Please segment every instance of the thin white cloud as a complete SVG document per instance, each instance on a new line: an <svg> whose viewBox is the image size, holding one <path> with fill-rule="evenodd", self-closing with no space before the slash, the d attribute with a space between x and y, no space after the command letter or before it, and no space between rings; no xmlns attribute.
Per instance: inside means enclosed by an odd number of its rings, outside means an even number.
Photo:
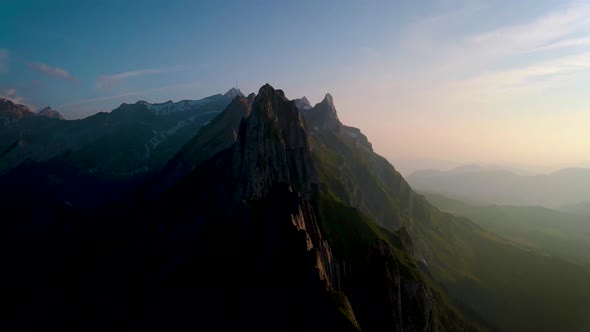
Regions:
<svg viewBox="0 0 590 332"><path fill-rule="evenodd" d="M78 80L72 76L69 72L61 68L57 67L52 67L46 64L38 62L27 62L27 66L31 69L41 73L47 76L52 77L63 79L74 82Z"/></svg>
<svg viewBox="0 0 590 332"><path fill-rule="evenodd" d="M574 1L538 17L533 17L523 23L501 26L491 30L468 34L470 24L480 16L493 11L494 7L488 8L478 6L466 7L440 13L413 23L402 38L400 44L408 53L409 60L401 67L394 67L397 73L405 73L408 77L401 81L413 89L419 89L423 93L426 88L437 91L440 96L457 100L469 95L500 93L510 90L510 94L516 96L519 90L524 92L540 88L549 89L562 85L588 69L590 54L586 46L590 46L590 3ZM420 65L411 66L414 61Z"/></svg>
<svg viewBox="0 0 590 332"><path fill-rule="evenodd" d="M0 48L0 74L5 73L9 71L9 62L10 54L8 49L4 49Z"/></svg>
<svg viewBox="0 0 590 332"><path fill-rule="evenodd" d="M590 46L590 38L574 38L570 39L564 39L557 42L546 45L538 48L533 51L544 51L562 49L567 48L571 48L585 46Z"/></svg>
<svg viewBox="0 0 590 332"><path fill-rule="evenodd" d="M566 76L576 74L590 70L590 53L585 53L572 56L567 56L547 61L536 63L528 66L510 70L490 72L471 79L456 82L455 88L458 93L463 92L463 95L468 92L480 94L485 94L492 93L508 89L522 88L527 89L531 89L539 87L548 88L553 86L546 81L552 79L560 79Z"/></svg>
<svg viewBox="0 0 590 332"><path fill-rule="evenodd" d="M590 31L590 5L576 2L571 4L563 9L543 16L529 23L504 27L474 37L469 41L486 52L497 55L501 55L528 52L552 44L556 45L572 34ZM567 46L567 43L560 45Z"/></svg>
<svg viewBox="0 0 590 332"><path fill-rule="evenodd" d="M431 16L421 18L414 21L404 28L403 35L398 44L402 48L409 50L414 50L429 51L435 48L440 48L439 41L441 36L447 34L454 32L453 30L459 30L463 29L462 23L471 17L485 10L485 6L478 2L465 1L459 6L454 9L448 9Z"/></svg>
<svg viewBox="0 0 590 332"><path fill-rule="evenodd" d="M149 69L144 69L132 71L128 71L115 74L111 75L102 75L97 78L97 86L100 88L109 88L119 83L124 80L129 78L152 74L164 73L172 71L172 69L156 68L151 68Z"/></svg>

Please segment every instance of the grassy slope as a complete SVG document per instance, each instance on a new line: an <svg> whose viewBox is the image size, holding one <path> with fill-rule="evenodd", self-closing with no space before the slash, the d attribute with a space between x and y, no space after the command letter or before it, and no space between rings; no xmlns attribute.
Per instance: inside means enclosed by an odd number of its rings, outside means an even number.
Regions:
<svg viewBox="0 0 590 332"><path fill-rule="evenodd" d="M315 158L321 181L332 195L347 205L353 205L384 227L395 229L395 225L405 225L412 236L417 256L423 258L437 281L441 282L467 314L470 310L501 329L513 331L529 330L544 331L566 330L571 331L585 331L590 329L590 318L587 314L590 310L590 273L580 266L557 258L545 256L522 248L479 227L469 220L439 211L422 197L405 188L406 184L397 171L382 158L357 144L354 140L342 135L327 133L312 133L312 139Z"/></svg>
<svg viewBox="0 0 590 332"><path fill-rule="evenodd" d="M400 236L375 224L355 208L348 207L338 202L333 196L322 194L314 198L315 206L319 213L320 225L323 235L330 244L336 259L344 260L357 267L361 266L366 259L365 254L372 243L379 237L390 245L398 263L402 279L416 280L428 286L433 292L439 314L440 327L441 331L452 331L463 330L466 324L460 312L454 306L445 293L429 276L421 273L415 261L406 251L404 242Z"/></svg>

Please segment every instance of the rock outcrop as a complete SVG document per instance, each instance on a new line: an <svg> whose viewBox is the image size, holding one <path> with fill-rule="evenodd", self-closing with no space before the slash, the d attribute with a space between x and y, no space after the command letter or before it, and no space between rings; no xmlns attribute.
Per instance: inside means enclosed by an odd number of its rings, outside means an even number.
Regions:
<svg viewBox="0 0 590 332"><path fill-rule="evenodd" d="M328 93L322 101L314 106L314 107L303 112L304 115L309 127L314 130L320 130L318 129L326 130L326 129L339 131L342 125L338 117L335 106L334 107L333 97Z"/></svg>
<svg viewBox="0 0 590 332"><path fill-rule="evenodd" d="M28 106L13 103L11 100L0 98L0 124L4 123L6 125L11 122L27 117L32 117L36 114L30 110Z"/></svg>
<svg viewBox="0 0 590 332"><path fill-rule="evenodd" d="M238 181L240 196L246 199L262 198L267 195L267 189L280 182L288 183L293 189L306 195L311 194L311 184L315 179L316 173L311 157L308 138L302 116L293 102L286 99L282 91L274 89L268 84L261 88L256 98L250 115L242 122L236 143L233 152L233 165L234 175Z"/></svg>
<svg viewBox="0 0 590 332"><path fill-rule="evenodd" d="M61 114L57 111L48 106L49 107L46 107L37 113L38 116L42 116L48 118L58 119L62 120L64 119Z"/></svg>
<svg viewBox="0 0 590 332"><path fill-rule="evenodd" d="M306 111L312 108L312 106L308 99L304 96L304 97L297 99L293 100L298 108L302 112Z"/></svg>

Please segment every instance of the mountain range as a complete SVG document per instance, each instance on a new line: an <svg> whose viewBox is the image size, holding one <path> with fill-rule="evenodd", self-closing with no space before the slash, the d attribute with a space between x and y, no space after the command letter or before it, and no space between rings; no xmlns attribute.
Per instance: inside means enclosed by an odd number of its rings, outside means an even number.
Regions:
<svg viewBox="0 0 590 332"><path fill-rule="evenodd" d="M70 123L66 120L46 119L34 129L45 139L36 141L24 131L24 148L19 143L0 158L8 158L16 149L54 147L52 154L16 159L0 178L0 206L5 217L1 224L0 259L6 272L2 274L3 284L12 286L2 299L10 306L6 315L26 329L54 327L64 330L112 329L173 330L199 329L218 330L243 329L309 331L522 331L586 331L590 325L590 272L582 265L532 250L488 230L466 218L439 210L410 186L388 161L376 153L362 130L341 123L331 94L313 107L306 98L289 101L283 91L266 84L255 94L245 96L235 90L196 102L149 104L143 101ZM152 128L180 128L151 141ZM58 143L48 134L62 131L73 144ZM17 137L0 137L2 146L10 147ZM62 129L62 124L90 133L84 138L78 131ZM22 128L31 125L22 118L15 123Z"/></svg>
<svg viewBox="0 0 590 332"><path fill-rule="evenodd" d="M584 265L590 267L590 223L587 215L572 207L571 211L554 210L538 206L517 206L487 205L468 203L446 197L439 194L423 193L428 200L441 210L457 215L467 217L486 229L513 241L521 246L531 248L536 251L574 261Z"/></svg>
<svg viewBox="0 0 590 332"><path fill-rule="evenodd" d="M590 200L590 169L580 168L565 168L549 174L531 175L520 175L511 171L498 169L494 170L473 166L463 166L448 171L428 170L416 171L407 178L409 182L416 190L442 194L468 202L507 205L537 205L552 208L559 208L563 206L581 203Z"/></svg>

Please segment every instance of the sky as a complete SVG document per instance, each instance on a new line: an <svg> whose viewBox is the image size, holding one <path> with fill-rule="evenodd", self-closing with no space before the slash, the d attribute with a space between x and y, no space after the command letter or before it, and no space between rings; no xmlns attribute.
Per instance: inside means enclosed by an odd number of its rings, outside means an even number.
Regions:
<svg viewBox="0 0 590 332"><path fill-rule="evenodd" d="M462 0L389 1L355 0L322 1L29 1L3 1L0 17L0 96L39 109L49 105L71 120L114 109L123 102L197 99L223 92L236 85L245 93L256 92L265 82L284 90L289 98L307 97L313 103L320 102L326 93L331 93L342 122L360 128L368 136L377 152L405 168L436 168L451 164L478 163L554 169L569 166L590 167L590 1L523 0L519 1L489 0L474 1Z"/></svg>

